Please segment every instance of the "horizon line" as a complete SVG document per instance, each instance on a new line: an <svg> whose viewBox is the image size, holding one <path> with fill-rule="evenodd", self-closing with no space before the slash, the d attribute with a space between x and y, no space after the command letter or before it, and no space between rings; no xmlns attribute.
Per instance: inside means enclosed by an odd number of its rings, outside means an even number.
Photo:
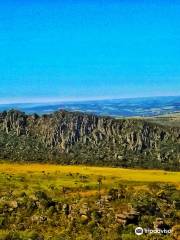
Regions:
<svg viewBox="0 0 180 240"><path fill-rule="evenodd" d="M147 98L152 98L169 97L180 97L180 94L176 95L161 95L143 96L139 96L115 97L101 97L83 98L66 98L62 99L54 98L34 98L31 100L29 99L28 101L27 99L25 100L19 99L21 100L5 100L5 101L0 99L0 105L17 104L46 104L50 103L54 104L56 103L73 102L82 102L95 101L112 100L130 99Z"/></svg>

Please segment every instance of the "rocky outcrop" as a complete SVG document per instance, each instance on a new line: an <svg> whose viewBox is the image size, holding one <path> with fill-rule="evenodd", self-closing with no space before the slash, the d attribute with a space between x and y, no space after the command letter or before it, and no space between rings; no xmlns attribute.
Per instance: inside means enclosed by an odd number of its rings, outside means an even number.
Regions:
<svg viewBox="0 0 180 240"><path fill-rule="evenodd" d="M27 115L19 111L11 110L12 111L0 113L0 157L21 160L52 160L67 163L74 163L97 164L121 166L127 167L144 166L142 167L178 168L180 164L180 127L176 127L164 126L141 119L116 119L108 117L100 117L93 115L76 112L69 112L62 110L49 115L38 116L37 114L31 115Z"/></svg>
<svg viewBox="0 0 180 240"><path fill-rule="evenodd" d="M132 224L136 224L137 226L139 217L139 211L138 213L135 209L131 209L129 212L125 212L116 214L115 216L117 223L124 225Z"/></svg>

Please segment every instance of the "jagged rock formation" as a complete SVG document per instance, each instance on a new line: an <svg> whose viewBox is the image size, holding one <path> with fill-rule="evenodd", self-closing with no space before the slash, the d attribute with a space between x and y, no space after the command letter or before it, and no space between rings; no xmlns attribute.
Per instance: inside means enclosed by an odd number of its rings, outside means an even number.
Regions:
<svg viewBox="0 0 180 240"><path fill-rule="evenodd" d="M180 127L175 127L162 125L143 119L116 119L108 117L100 117L93 115L76 112L69 112L62 110L49 115L38 116L37 114L29 115L19 111L11 110L12 111L0 113L0 158L25 161L55 161L60 163L77 164L90 164L107 165L129 167L138 167L178 169L180 164Z"/></svg>

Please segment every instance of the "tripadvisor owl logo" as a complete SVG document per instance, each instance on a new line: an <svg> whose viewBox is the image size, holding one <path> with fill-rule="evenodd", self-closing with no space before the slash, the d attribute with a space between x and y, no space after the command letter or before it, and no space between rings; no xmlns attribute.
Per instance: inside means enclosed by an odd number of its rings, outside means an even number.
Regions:
<svg viewBox="0 0 180 240"><path fill-rule="evenodd" d="M143 233L143 228L139 227L138 226L135 230L135 234L138 235L142 235Z"/></svg>

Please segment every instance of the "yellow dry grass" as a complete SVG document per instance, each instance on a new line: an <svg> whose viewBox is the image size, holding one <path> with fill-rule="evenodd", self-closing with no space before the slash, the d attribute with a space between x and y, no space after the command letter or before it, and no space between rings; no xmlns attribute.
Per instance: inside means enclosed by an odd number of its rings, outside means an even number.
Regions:
<svg viewBox="0 0 180 240"><path fill-rule="evenodd" d="M161 170L152 170L132 169L114 168L106 167L102 167L78 166L70 166L47 164L28 164L8 163L0 163L0 172L9 173L15 173L13 174L20 173L39 173L43 171L47 173L54 173L58 172L63 174L70 173L78 173L86 175L90 175L110 177L119 178L122 180L142 182L162 182L173 183L179 186L180 186L180 172L169 172Z"/></svg>

